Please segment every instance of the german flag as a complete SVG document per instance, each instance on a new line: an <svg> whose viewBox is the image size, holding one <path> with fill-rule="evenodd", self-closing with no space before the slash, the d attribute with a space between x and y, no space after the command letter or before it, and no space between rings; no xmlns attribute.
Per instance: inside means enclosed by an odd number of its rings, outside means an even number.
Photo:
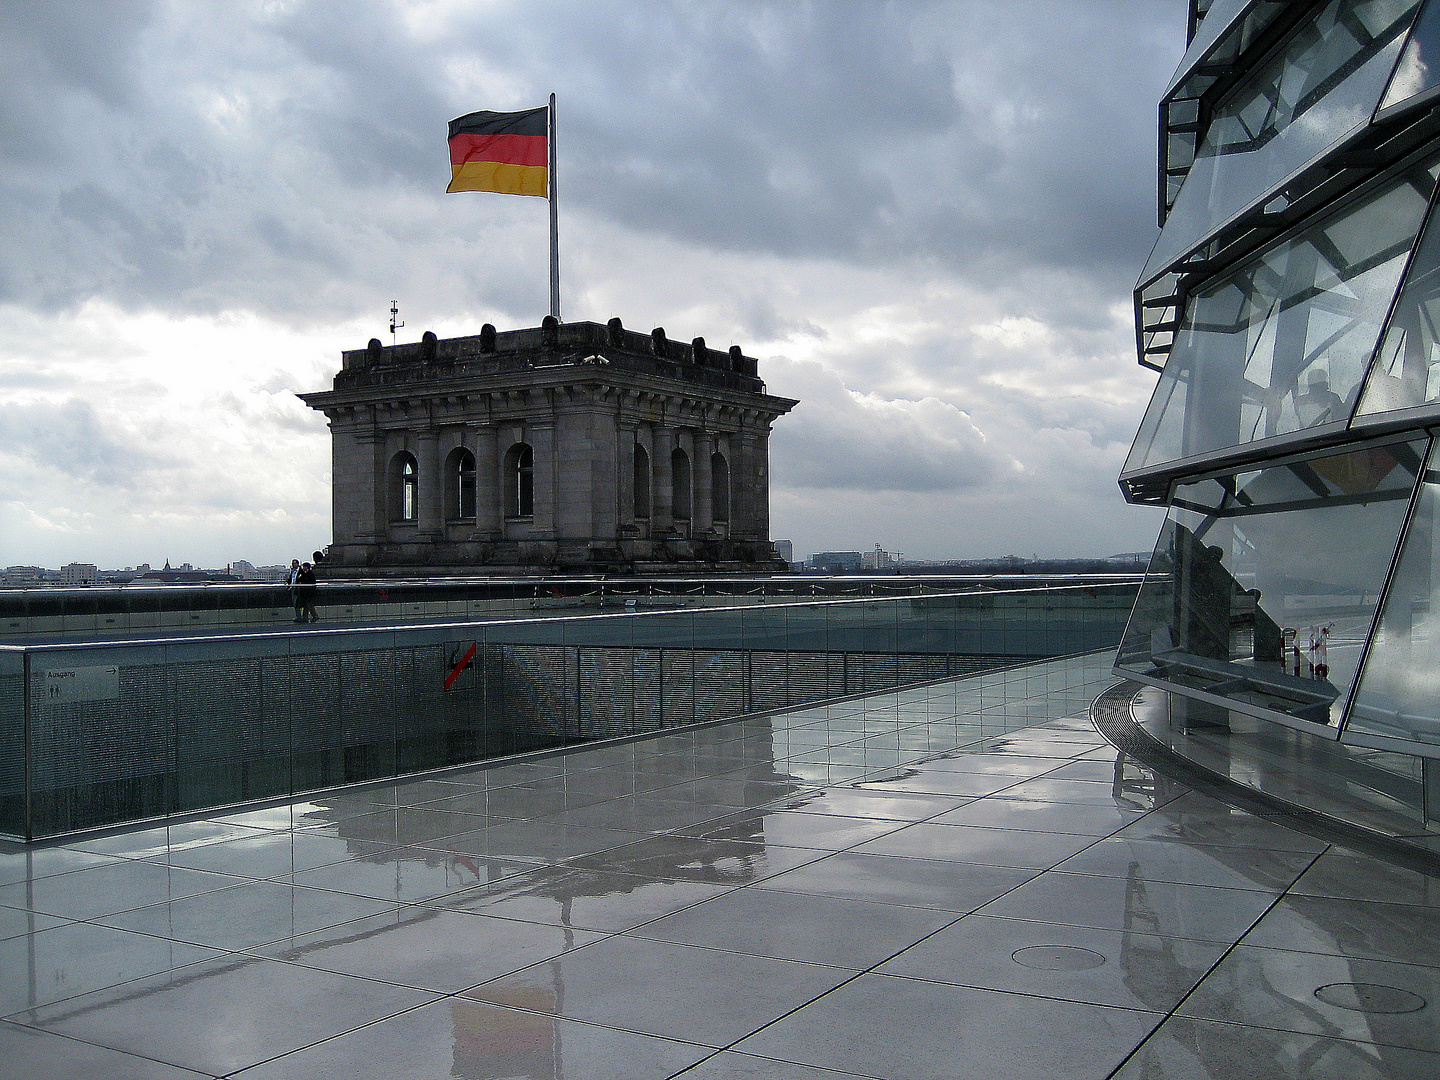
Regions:
<svg viewBox="0 0 1440 1080"><path fill-rule="evenodd" d="M450 121L448 140L452 166L452 179L446 192L484 191L547 197L547 150L548 106L525 111L504 113L483 110Z"/></svg>

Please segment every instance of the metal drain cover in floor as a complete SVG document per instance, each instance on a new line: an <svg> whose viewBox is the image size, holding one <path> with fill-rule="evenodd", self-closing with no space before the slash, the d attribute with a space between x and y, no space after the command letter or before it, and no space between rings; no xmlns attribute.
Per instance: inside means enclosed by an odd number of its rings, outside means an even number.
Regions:
<svg viewBox="0 0 1440 1080"><path fill-rule="evenodd" d="M1315 992L1315 996L1322 1001L1333 1006L1357 1012L1381 1014L1394 1014L1415 1012L1427 1007L1426 999L1402 988L1366 983L1333 983L1319 987Z"/></svg>
<svg viewBox="0 0 1440 1080"><path fill-rule="evenodd" d="M1107 960L1103 954L1083 948L1061 945L1038 945L1020 949L1012 954L1012 960L1020 965L1039 970L1062 971L1078 971L1092 969L1103 965Z"/></svg>

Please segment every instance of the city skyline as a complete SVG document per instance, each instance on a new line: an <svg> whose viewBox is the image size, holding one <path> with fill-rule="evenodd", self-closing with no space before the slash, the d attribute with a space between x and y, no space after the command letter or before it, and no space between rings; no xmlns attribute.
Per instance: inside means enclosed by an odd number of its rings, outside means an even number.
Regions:
<svg viewBox="0 0 1440 1080"><path fill-rule="evenodd" d="M1068 562L1083 563L1143 560L1149 557L1150 551L1120 552L1103 555L1082 555L1065 558L1043 558L1036 553L1026 556L1013 553L963 557L914 558L902 552L889 552L875 544L869 550L830 549L806 553L797 551L793 564L814 568L817 558L826 555L855 555L862 570L875 569L866 562L865 556L874 556L877 550L888 559L880 571L910 567L964 566L1012 562L1023 564L1038 562ZM167 559L154 563L142 561L133 565L106 565L78 559L62 565L16 564L0 567L0 585L18 583L6 580L7 575L19 571L39 571L58 576L69 570L87 567L103 575L132 573L137 575L159 570L207 573L233 573L243 578L253 575L268 581L274 574L288 569L289 558L272 563L260 563L240 558L226 560L210 565L199 565ZM777 547L790 542L780 537L776 541ZM301 559L300 553L291 558Z"/></svg>
<svg viewBox="0 0 1440 1080"><path fill-rule="evenodd" d="M1100 555L1149 546L1160 517L1122 502L1113 483L1155 378L1135 364L1129 291L1153 238L1154 101L1182 50L1183 2L1031 2L1012 5L691 6L362 4L228 5L222 13L136 2L81 15L58 5L13 6L0 15L11 77L0 86L9 131L0 148L0 228L13 258L0 275L0 306L10 330L0 358L0 564L137 563L168 549L173 560L213 566L243 549L267 564L330 542L328 433L293 395L326 386L342 351L387 334L391 299L400 301L401 339L535 325L546 304L546 213L542 200L475 194L446 196L445 121L476 108L528 108L557 92L563 315L739 345L760 360L770 392L802 400L773 435L772 531L804 550L869 547L882 524L911 558L977 557L1021 549L1049 557Z"/></svg>

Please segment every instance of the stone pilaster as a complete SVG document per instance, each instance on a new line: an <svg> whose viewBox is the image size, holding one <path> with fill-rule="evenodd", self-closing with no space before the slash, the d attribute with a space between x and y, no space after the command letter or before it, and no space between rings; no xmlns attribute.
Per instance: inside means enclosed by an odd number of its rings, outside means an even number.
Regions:
<svg viewBox="0 0 1440 1080"><path fill-rule="evenodd" d="M652 430L652 511L651 516L652 536L661 537L673 526L673 481L671 456L675 446L675 432L667 426L656 424Z"/></svg>
<svg viewBox="0 0 1440 1080"><path fill-rule="evenodd" d="M617 435L615 465L617 481L616 496L617 532L635 527L635 460L637 441L635 427L627 425L619 425Z"/></svg>
<svg viewBox="0 0 1440 1080"><path fill-rule="evenodd" d="M769 459L768 450L769 428L767 424L760 434L755 435L752 445L752 465L755 488L751 521L753 534L756 540L769 540Z"/></svg>
<svg viewBox="0 0 1440 1080"><path fill-rule="evenodd" d="M429 540L438 538L442 532L443 514L443 486L444 480L438 448L438 433L431 428L420 433L416 441L416 453L418 472L417 511L417 531L420 538Z"/></svg>
<svg viewBox="0 0 1440 1080"><path fill-rule="evenodd" d="M476 456L476 535L483 539L499 538L501 525L501 470L503 466L500 455L498 430L493 423L486 423L473 430L474 451Z"/></svg>
<svg viewBox="0 0 1440 1080"><path fill-rule="evenodd" d="M376 543L383 535L384 457L382 440L371 430L332 430L332 516L333 542L338 545Z"/></svg>
<svg viewBox="0 0 1440 1080"><path fill-rule="evenodd" d="M612 544L618 539L620 491L625 485L623 471L616 467L622 455L620 434L615 425L611 411L596 407L587 411L586 420L589 426L587 466L590 479L590 491L581 494L588 502L590 514L590 535L593 541Z"/></svg>
<svg viewBox="0 0 1440 1080"><path fill-rule="evenodd" d="M527 432L534 455L533 482L534 510L531 535L538 539L553 539L557 534L557 475L558 471L556 426L553 420L532 424Z"/></svg>
<svg viewBox="0 0 1440 1080"><path fill-rule="evenodd" d="M702 536L713 526L712 499L713 482L711 458L714 448L714 438L707 432L698 432L694 439L694 459L692 463L693 511L693 535Z"/></svg>
<svg viewBox="0 0 1440 1080"><path fill-rule="evenodd" d="M585 406L572 406L558 411L554 428L554 536L577 540L594 536L592 494L595 448L592 436L592 418ZM537 497L537 520L540 515ZM537 456L537 471L540 464Z"/></svg>
<svg viewBox="0 0 1440 1080"><path fill-rule="evenodd" d="M736 539L747 540L761 539L760 531L762 515L756 505L768 499L768 492L762 485L765 471L756 433L743 429L731 442L736 451L736 460L732 462L732 478L731 536Z"/></svg>

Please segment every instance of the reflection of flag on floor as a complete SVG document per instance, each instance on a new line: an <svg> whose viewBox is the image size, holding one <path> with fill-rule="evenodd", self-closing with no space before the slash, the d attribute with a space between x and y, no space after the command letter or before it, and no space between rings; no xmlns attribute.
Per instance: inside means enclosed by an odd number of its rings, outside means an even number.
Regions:
<svg viewBox="0 0 1440 1080"><path fill-rule="evenodd" d="M484 111L467 114L449 123L449 144L453 178L446 192L483 191L548 197L548 107L509 113Z"/></svg>

